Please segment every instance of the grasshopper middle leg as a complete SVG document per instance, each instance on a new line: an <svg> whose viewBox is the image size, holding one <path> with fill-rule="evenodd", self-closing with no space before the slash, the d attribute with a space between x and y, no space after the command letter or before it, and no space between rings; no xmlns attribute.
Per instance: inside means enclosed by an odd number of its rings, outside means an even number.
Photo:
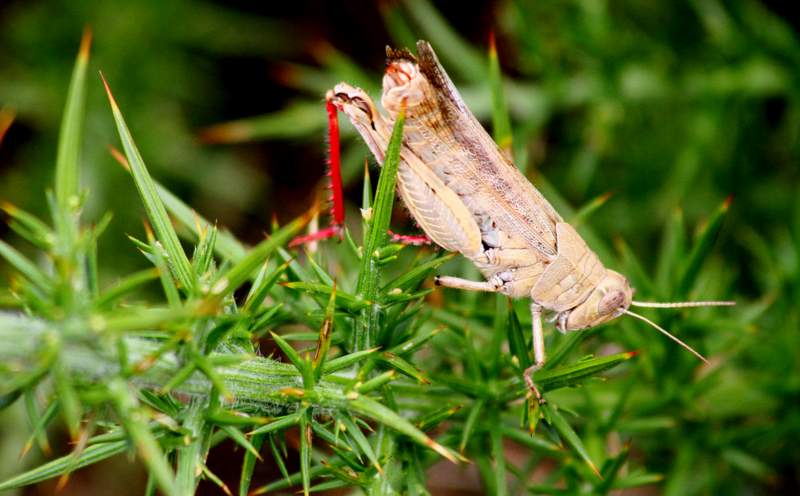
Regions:
<svg viewBox="0 0 800 496"><path fill-rule="evenodd" d="M497 280L483 281L476 281L448 276L436 276L434 280L435 284L439 286L472 291L495 292L500 292L503 285L501 281Z"/></svg>
<svg viewBox="0 0 800 496"><path fill-rule="evenodd" d="M524 379L528 387L540 404L546 401L535 385L533 378L533 374L542 368L546 361L542 323L542 307L535 303L531 303L532 327L532 344L534 355L534 364L527 368L524 372Z"/></svg>
<svg viewBox="0 0 800 496"><path fill-rule="evenodd" d="M546 401L536 386L533 380L533 374L544 366L546 360L542 322L542 313L543 309L541 305L535 303L531 303L532 327L532 344L534 356L534 363L524 371L524 379L527 386L540 404ZM493 277L488 281L474 281L455 277L445 276L437 276L434 283L441 286L465 290L492 292L501 292L503 285L502 281Z"/></svg>

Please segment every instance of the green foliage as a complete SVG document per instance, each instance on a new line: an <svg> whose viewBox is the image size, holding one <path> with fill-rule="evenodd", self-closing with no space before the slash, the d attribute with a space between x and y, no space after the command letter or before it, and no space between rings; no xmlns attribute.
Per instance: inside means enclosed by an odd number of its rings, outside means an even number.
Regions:
<svg viewBox="0 0 800 496"><path fill-rule="evenodd" d="M127 87L105 116L113 115L131 177L112 167L101 174L111 181L133 180L130 195L138 194L147 223L142 234L130 221L92 215L80 175L98 177L80 156L100 153L82 146L84 108L101 94L88 75L88 37L74 67L57 148L50 220L4 203L11 230L36 249L0 240L0 255L13 275L0 303L13 309L0 313L0 409L23 402L31 432L22 452L50 450L48 427L60 420L73 441L70 452L0 482L0 491L59 477L122 453L136 454L148 472L150 487L166 494L192 494L203 479L239 495L352 487L369 494L427 494L429 467L469 460L487 494L601 494L653 484L666 494L773 492L791 483L800 429L795 412L800 285L800 209L795 162L798 156L797 37L789 25L753 0L640 4L500 2L495 9L497 46L487 51L465 40L428 0L380 4L384 23L398 45L429 39L477 116L492 121L494 134L522 170L536 171L535 184L607 264L630 277L641 300L739 298L734 310L702 309L647 314L712 358L706 366L636 321L623 318L601 329L547 337L548 363L535 377L549 402L543 406L528 403L520 372L531 363L528 313L523 301L444 290L432 294L428 284L433 273L467 273L471 268L449 254L391 244L384 235L391 220L400 120L374 193L367 173L363 188L361 223L350 221L345 240L293 255L284 246L314 214L274 227L268 237L253 247L202 217L155 179L168 176L149 155L159 142L181 149L187 136L171 144L133 97L147 79L146 65L118 55L132 76L110 75L111 86ZM217 126L204 133L209 140L304 139L316 141L325 123L319 96L341 79L374 90L380 77L330 48L317 56L318 66L295 64L286 84L303 97L274 113ZM122 274L99 262L98 240L109 225L132 235L121 251L141 254L151 267ZM238 446L242 459L239 480L223 480L208 468L207 454L224 441ZM167 36L241 54L253 29L202 41L190 23ZM173 176L201 176L212 167L205 154L189 148ZM345 180L357 180L366 149L353 138L344 147ZM275 465L280 476L263 485L253 473L259 463ZM207 26L218 26L225 12L208 7L197 11ZM186 70L171 85L187 84L194 73ZM228 202L236 195L226 188L217 198ZM141 155L133 136L146 138ZM274 356L260 356L259 345L274 351ZM98 274L119 276L107 285ZM214 180L201 186L214 195Z"/></svg>

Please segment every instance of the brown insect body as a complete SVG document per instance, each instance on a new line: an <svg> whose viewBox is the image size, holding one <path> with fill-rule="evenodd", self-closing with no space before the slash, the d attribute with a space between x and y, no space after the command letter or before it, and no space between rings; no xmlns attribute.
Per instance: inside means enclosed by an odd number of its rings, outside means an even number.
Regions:
<svg viewBox="0 0 800 496"><path fill-rule="evenodd" d="M572 226L565 222L547 201L505 156L466 106L427 42L417 43L418 61L407 51L387 50L388 60L383 82L382 104L390 117L384 117L363 90L339 83L328 96L335 106L349 117L378 161L382 163L394 120L403 106L406 114L398 175L399 194L417 222L431 239L446 250L460 252L474 263L486 278L485 283L444 276L437 278L437 284L463 289L499 292L515 298L531 298L535 365L526 371L525 378L533 393L541 400L530 375L545 361L541 319L543 310L555 311L557 328L563 332L593 327L628 312L634 290L622 275L605 267Z"/></svg>
<svg viewBox="0 0 800 496"><path fill-rule="evenodd" d="M614 272L608 284L601 284L607 277L607 271L577 233L502 153L465 104L427 43L419 42L419 63L406 51L388 51L390 57L384 78L382 104L391 117L384 119L366 94L345 84L336 85L333 102L349 116L371 147L378 160L382 161L391 126L402 104L406 104L406 119L398 178L400 195L419 224L432 240L447 250L460 252L473 261L495 290L515 298L528 297L544 308L558 313L558 328L563 331L591 327L618 315L617 308L608 308L604 315L581 308L571 320L569 315L594 292L606 293L618 286L615 300L626 309L632 293L625 279Z"/></svg>

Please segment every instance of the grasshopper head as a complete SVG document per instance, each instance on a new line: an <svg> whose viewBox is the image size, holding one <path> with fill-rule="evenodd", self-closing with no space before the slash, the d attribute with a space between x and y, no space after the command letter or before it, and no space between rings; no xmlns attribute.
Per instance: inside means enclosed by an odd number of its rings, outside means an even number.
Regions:
<svg viewBox="0 0 800 496"><path fill-rule="evenodd" d="M368 95L362 89L353 87L345 83L339 83L326 95L326 99L334 105L338 111L343 112L358 131L378 161L382 163L384 158L384 152L386 145L381 133L385 130L385 124L381 115Z"/></svg>
<svg viewBox="0 0 800 496"><path fill-rule="evenodd" d="M606 275L586 300L570 310L560 313L557 326L562 332L578 330L593 327L618 317L626 311L631 303L633 295L633 289L626 278L615 271L607 270Z"/></svg>
<svg viewBox="0 0 800 496"><path fill-rule="evenodd" d="M371 99L362 89L351 86L345 83L340 83L327 93L326 98L333 103L336 108L345 114L356 127L362 126L373 127L373 120L380 116Z"/></svg>

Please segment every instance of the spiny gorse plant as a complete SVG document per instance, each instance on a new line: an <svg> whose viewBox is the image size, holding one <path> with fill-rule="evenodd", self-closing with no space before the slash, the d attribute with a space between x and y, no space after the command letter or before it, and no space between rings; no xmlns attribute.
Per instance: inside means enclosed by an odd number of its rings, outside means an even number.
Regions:
<svg viewBox="0 0 800 496"><path fill-rule="evenodd" d="M632 323L623 323L621 341L649 351L641 360L647 377L660 381L657 365L668 354L684 388L666 387L660 397L648 396L622 366L614 389L590 386L605 372L633 358L636 353L617 350L603 356L575 356L581 342L598 331L550 337L550 359L535 381L551 400L538 411L528 404L521 373L531 362L526 316L504 297L449 293L446 303L430 303L424 282L452 256L391 243L388 237L403 120L398 119L374 195L368 173L364 179L360 244L347 230L343 243L305 254L302 264L283 248L315 213L273 229L267 239L251 248L203 218L152 178L107 84L106 88L124 153L116 153L131 175L148 218L144 236L130 241L154 266L101 289L98 279L97 242L111 216L87 224L80 214L86 195L80 190L79 156L89 45L85 36L75 67L61 128L49 224L13 206L6 206L13 230L43 253L39 264L2 240L0 254L15 271L4 301L18 310L0 314L0 405L24 401L33 428L26 449L47 446L47 427L59 417L74 441L73 452L0 483L0 491L58 477L123 452L135 452L148 471L148 494L190 495L202 478L229 487L205 465L209 450L226 439L240 445L242 453L240 496L301 487L303 492L350 487L371 494L427 494L426 469L444 458L453 463L474 462L487 493L606 493L612 490L654 483L662 479L628 458L632 448L619 440L692 419L696 365L665 343L640 336ZM669 226L663 254L683 293L702 281L704 288L714 287L712 272L700 272L727 209L726 202L687 247L680 218ZM284 477L260 487L250 488L253 469L266 452ZM286 430L299 429L299 472L287 470ZM623 263L641 288L655 287L626 250ZM505 120L496 63L491 69L497 122ZM696 312L690 322L698 340L711 324L709 312ZM598 199L576 213L561 209L576 222L585 219L603 202ZM284 359L258 356L258 343L272 342ZM551 469L534 483L529 474L543 460L552 460ZM511 463L507 444L525 449L525 464ZM160 282L159 302L146 300L146 284ZM684 409L668 418L660 416L662 406L679 403ZM626 415L630 397L641 394L634 415Z"/></svg>

